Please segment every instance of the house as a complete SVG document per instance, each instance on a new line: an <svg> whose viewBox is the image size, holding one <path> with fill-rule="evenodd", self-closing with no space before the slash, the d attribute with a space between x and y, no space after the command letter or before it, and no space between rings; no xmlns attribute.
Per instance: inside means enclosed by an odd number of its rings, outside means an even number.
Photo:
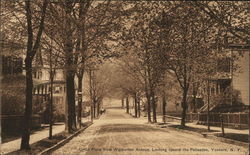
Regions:
<svg viewBox="0 0 250 155"><path fill-rule="evenodd" d="M48 114L49 110L50 96L52 90L53 95L53 101L54 117L55 121L64 121L65 108L66 94L66 87L65 83L64 70L59 68L60 69L55 69L52 89L51 88L50 73L50 69L49 65L43 62L42 53L40 49L35 56L35 60L33 66L33 98L37 98L36 102L34 103L46 108L41 110L40 114L44 123L48 123L49 122L49 118Z"/></svg>
<svg viewBox="0 0 250 155"><path fill-rule="evenodd" d="M206 112L208 109L208 98L209 100L209 111L216 112L243 112L249 110L249 100L250 100L249 96L250 92L249 90L250 84L249 78L250 69L249 71L250 66L249 62L250 58L250 50L249 46L238 45L230 44L226 50L228 51L229 55L228 57L219 58L217 65L217 70L216 74L208 79L209 83L209 88L208 86L204 87L204 100L205 104L197 112ZM230 58L237 54L240 54L239 58L235 61L231 62ZM236 66L237 70L233 70ZM209 98L208 95L209 94Z"/></svg>
<svg viewBox="0 0 250 155"><path fill-rule="evenodd" d="M249 91L250 85L249 76L250 72L249 67L250 69L249 59L250 61L250 47L245 45L238 44L230 44L227 48L223 49L226 55L218 55L216 68L214 69L215 73L209 76L202 82L197 83L193 83L190 86L187 99L188 103L188 112L195 113L206 113L208 110L208 99L209 101L209 111L214 112L244 112L249 110L249 105L250 97L249 99L250 89ZM182 109L180 104L181 102L181 98L176 98L175 101L169 101L172 103L167 105L168 106L167 110L171 113L181 113ZM234 61L230 60L236 55L241 55ZM161 104L159 104L158 111L161 111ZM170 95L170 100L174 96ZM173 108L176 104L176 109ZM193 101L195 97L195 102Z"/></svg>
<svg viewBox="0 0 250 155"><path fill-rule="evenodd" d="M49 97L51 89L50 86L50 82L49 67L43 62L41 50L40 48L34 59L33 66L33 105L34 103L33 110L33 114L38 114L45 113L42 115L48 115L48 109ZM2 81L7 78L10 79L23 77L23 82L20 83L25 83L25 62L24 63L25 57L25 48L18 44L13 45L9 43L5 43L1 56L2 63L1 64L1 79ZM53 102L56 115L53 116L57 117L58 114L59 120L63 120L63 115L65 111L65 92L66 90L63 69L56 69L52 91L53 91ZM25 100L25 96L24 91L18 93L23 96L20 104L24 108ZM21 112L9 112L14 115L21 114L23 110L18 110ZM46 119L42 119L42 123L48 123L48 116L46 116ZM13 84L14 80L13 82L8 84L9 85L14 85L10 87L21 87ZM5 88L1 88L2 90L6 89L7 84L2 83ZM25 90L25 84L22 87L22 90ZM14 49L10 47L17 47ZM7 99L5 96L3 99ZM7 104L12 104L11 102ZM4 109L1 110L5 111Z"/></svg>
<svg viewBox="0 0 250 155"><path fill-rule="evenodd" d="M21 131L21 127L22 127L25 102L25 76L23 75L24 67L23 69L24 61L22 56L25 48L20 44L1 40L1 57L0 55L1 63L1 68L0 66L1 71L0 75L1 83L0 87L1 101L1 113L0 117L1 127L1 134L9 133L12 131L17 132ZM37 114L39 107L35 105L33 105L34 111L32 118L31 125L32 129L41 127L40 117Z"/></svg>

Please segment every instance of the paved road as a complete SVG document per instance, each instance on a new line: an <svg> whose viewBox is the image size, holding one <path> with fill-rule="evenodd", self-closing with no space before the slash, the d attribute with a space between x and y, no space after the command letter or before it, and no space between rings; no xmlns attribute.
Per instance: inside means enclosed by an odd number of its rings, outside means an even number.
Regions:
<svg viewBox="0 0 250 155"><path fill-rule="evenodd" d="M136 119L127 114L121 109L108 109L105 114L99 120L95 120L93 125L91 126L82 133L73 139L69 143L52 153L57 155L68 154L76 155L74 154L91 155L159 155L184 154L182 155L191 154L215 154L224 155L233 154L238 155L243 154L243 155L247 154L247 148L245 148L220 142L215 140L204 138L198 135L189 134L167 128L158 128L152 125L146 123L146 119Z"/></svg>

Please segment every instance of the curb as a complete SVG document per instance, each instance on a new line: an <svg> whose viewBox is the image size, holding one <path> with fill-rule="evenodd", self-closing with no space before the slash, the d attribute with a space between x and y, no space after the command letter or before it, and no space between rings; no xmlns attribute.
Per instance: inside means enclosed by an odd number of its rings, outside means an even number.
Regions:
<svg viewBox="0 0 250 155"><path fill-rule="evenodd" d="M173 127L166 127L168 128L176 130L174 131L179 131L192 134L198 135L203 137L206 138L217 140L225 143L232 144L239 146L245 147L249 147L249 143L242 142L226 138L220 137L218 137L214 135L201 133L193 131L190 131L182 129L177 129Z"/></svg>
<svg viewBox="0 0 250 155"><path fill-rule="evenodd" d="M206 134L193 131L186 130L182 129L179 129L172 127L167 126L167 128L177 131L181 131L181 132L193 134L204 137L205 138L207 138L217 140L225 143L232 144L244 147L249 147L249 143L239 141L226 138L220 137L218 137L214 135L210 134ZM155 126L158 127L160 126Z"/></svg>
<svg viewBox="0 0 250 155"><path fill-rule="evenodd" d="M226 138L214 136L215 135L210 135L206 137L208 138L218 140L222 142L229 143L227 144L232 144L244 147L249 147L249 143L238 141Z"/></svg>
<svg viewBox="0 0 250 155"><path fill-rule="evenodd" d="M75 133L67 138L63 140L51 147L46 149L46 150L43 151L38 154L39 155L44 155L51 154L51 152L52 152L66 144L68 142L83 131L87 128L93 124L93 123L90 122L88 125L83 128L79 130Z"/></svg>
<svg viewBox="0 0 250 155"><path fill-rule="evenodd" d="M179 129L172 127L168 127L166 128L172 129L176 131L180 131L186 133L194 134L198 136L205 137L203 134L198 132L181 129Z"/></svg>
<svg viewBox="0 0 250 155"><path fill-rule="evenodd" d="M153 126L154 127L164 129L168 129L176 131L177 131L181 132L179 131L186 133L195 134L195 135L204 137L205 136L197 132L186 130L172 127L166 126L166 128L161 128L160 126L153 124L147 124Z"/></svg>

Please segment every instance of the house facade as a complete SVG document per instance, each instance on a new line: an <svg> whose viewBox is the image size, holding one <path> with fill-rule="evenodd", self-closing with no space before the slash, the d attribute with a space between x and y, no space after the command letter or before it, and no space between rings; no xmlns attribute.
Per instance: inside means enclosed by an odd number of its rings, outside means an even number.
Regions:
<svg viewBox="0 0 250 155"><path fill-rule="evenodd" d="M56 69L54 77L53 88L51 89L49 67L42 62L41 50L39 50L36 55L33 64L32 72L33 76L33 104L34 104L33 108L34 114L38 114L42 115L42 123L48 123L48 111L50 95L52 89L53 95L53 104L56 115L60 121L64 119L63 116L65 112L65 101L66 97L65 93L66 91L64 73L63 69ZM5 49L1 54L1 79L12 78L20 78L24 79L25 75L25 54L24 56L25 49L20 48L13 51L9 51L9 49ZM21 95L24 99L20 102L24 102L22 104L24 106L25 95L23 91ZM16 85L13 83L9 83L14 86L10 87L21 87ZM21 85L24 87L21 89L25 90L25 85ZM13 115L18 115L14 111ZM7 86L7 84L2 83L2 84ZM22 115L22 112L17 113ZM24 81L21 83L25 83L25 79ZM3 90L6 88L0 88ZM7 99L6 102L10 102ZM13 104L11 103L5 103L8 104Z"/></svg>
<svg viewBox="0 0 250 155"><path fill-rule="evenodd" d="M240 48L234 45L235 46L230 46L226 49L224 49L227 54L223 56L218 56L216 68L214 70L214 74L211 75L198 84L191 84L188 95L188 113L206 113L209 106L209 111L214 112L244 112L249 110L249 106L250 96L249 98L250 90L250 80L249 82L250 69L249 71L250 65L249 63L250 59L250 51L249 47ZM181 114L182 109L181 106L181 92L179 92L179 98L173 97L173 95L168 98L167 111L174 114ZM157 107L157 111L162 112L162 104L160 100ZM231 61L235 54L239 56L235 61ZM172 98L176 98L173 101ZM195 97L195 103L193 102ZM197 90L197 85L199 85Z"/></svg>
<svg viewBox="0 0 250 155"><path fill-rule="evenodd" d="M249 47L239 48L239 44L238 46L228 46L227 50L230 56L227 57L219 58L217 63L216 74L212 76L207 79L208 84L203 88L202 97L204 101L204 105L198 109L198 112L208 112L208 103L209 105L209 111L216 112L243 112L249 110L249 103L250 97L249 99L250 89L249 91L250 83L249 79L250 69L249 71L250 66L249 62L250 58L250 51ZM235 61L231 61L231 58L238 54L239 56Z"/></svg>

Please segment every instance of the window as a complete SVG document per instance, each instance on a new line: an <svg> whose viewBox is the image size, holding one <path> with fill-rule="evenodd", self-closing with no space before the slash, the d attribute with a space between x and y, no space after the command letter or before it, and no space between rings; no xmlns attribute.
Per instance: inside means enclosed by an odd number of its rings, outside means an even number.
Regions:
<svg viewBox="0 0 250 155"><path fill-rule="evenodd" d="M38 75L39 73L38 78L41 79L42 77L42 71L39 71Z"/></svg>
<svg viewBox="0 0 250 155"><path fill-rule="evenodd" d="M54 93L57 94L61 93L60 92L60 87L58 86L57 85L54 89Z"/></svg>
<svg viewBox="0 0 250 155"><path fill-rule="evenodd" d="M2 56L2 64L1 62L2 68L2 74L6 75L9 74L15 74L22 73L22 62L23 62L22 58L13 56Z"/></svg>
<svg viewBox="0 0 250 155"><path fill-rule="evenodd" d="M37 71L34 70L33 73L33 78L37 78Z"/></svg>
<svg viewBox="0 0 250 155"><path fill-rule="evenodd" d="M225 72L229 73L230 71L230 66L231 62L230 58L221 58L223 59L218 59L217 64L217 71L220 72Z"/></svg>

